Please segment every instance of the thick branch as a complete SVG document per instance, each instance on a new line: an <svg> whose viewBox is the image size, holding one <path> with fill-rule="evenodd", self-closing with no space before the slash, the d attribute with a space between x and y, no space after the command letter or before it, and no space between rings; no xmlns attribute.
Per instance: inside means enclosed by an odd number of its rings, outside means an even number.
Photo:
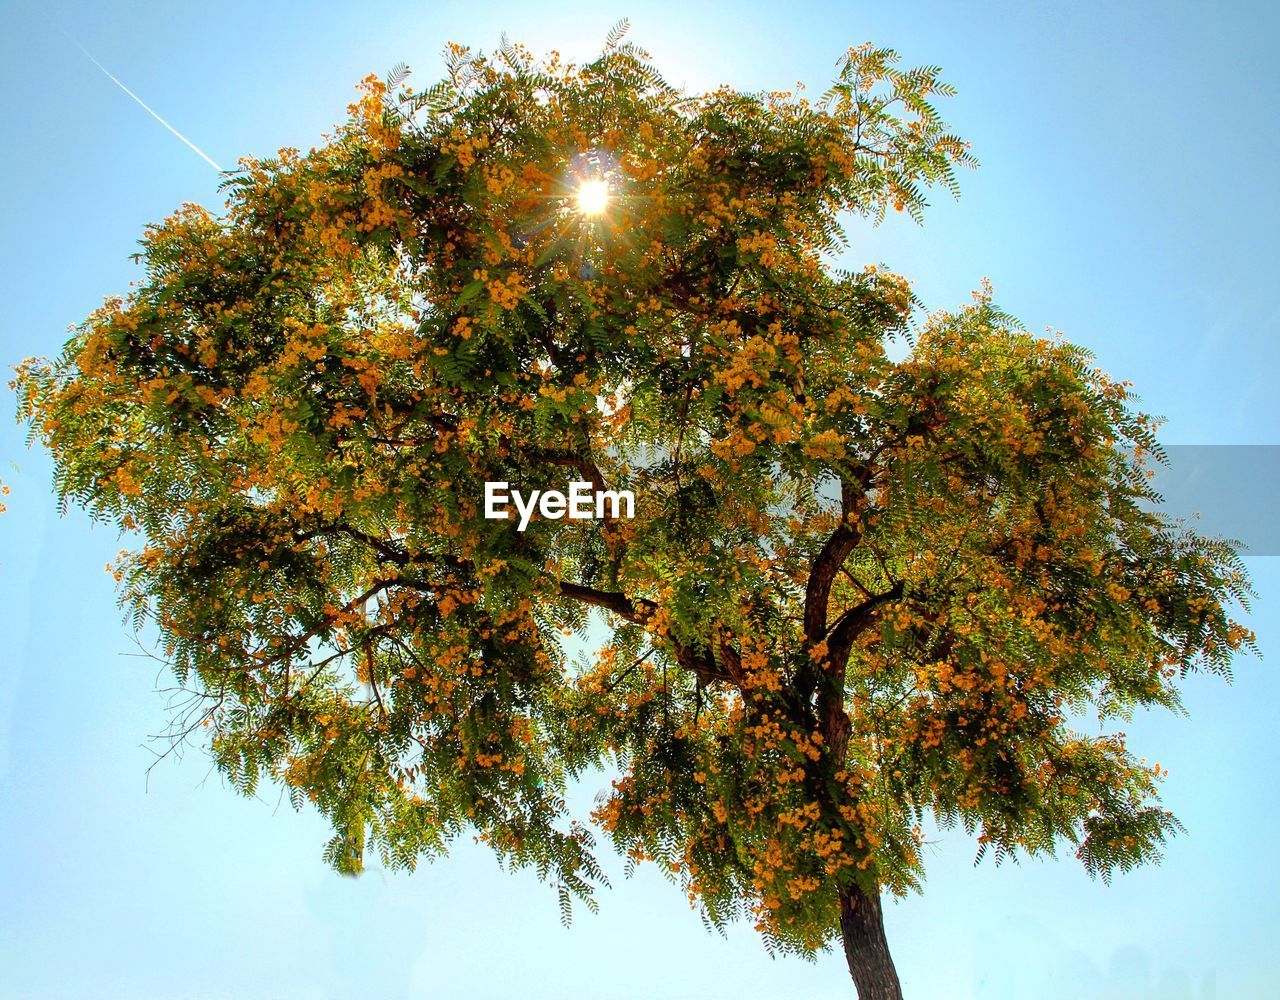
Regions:
<svg viewBox="0 0 1280 1000"><path fill-rule="evenodd" d="M657 610L657 606L647 599L633 600L621 592L604 591L567 581L559 581L560 594L565 597L610 611L629 621L636 623L643 623Z"/></svg>
<svg viewBox="0 0 1280 1000"><path fill-rule="evenodd" d="M838 675L841 681L853 643L876 619L876 611L879 606L889 601L898 599L903 595L904 585L900 580L887 591L870 597L844 613L832 627L827 637L827 658L829 672L834 676Z"/></svg>
<svg viewBox="0 0 1280 1000"><path fill-rule="evenodd" d="M854 518L863 489L863 480L854 481L841 478L841 521L824 544L812 565L806 590L804 610L804 627L806 643L813 646L823 640L827 630L829 597L835 580L845 560L857 546L862 536L861 527Z"/></svg>
<svg viewBox="0 0 1280 1000"><path fill-rule="evenodd" d="M877 619L877 611L882 604L901 597L904 591L903 583L898 582L887 591L869 598L843 614L833 627L827 637L826 669L822 673L817 702L818 720L829 752L835 761L843 762L851 725L845 706L845 679L848 660L853 641Z"/></svg>
<svg viewBox="0 0 1280 1000"><path fill-rule="evenodd" d="M709 648L695 648L668 637L676 661L684 668L693 673L704 683L716 680L737 684L741 678L740 655L727 643L719 642L719 661ZM647 599L634 600L621 592L600 590L567 581L559 581L559 589L562 596L610 611L631 622L643 625L658 609L658 605Z"/></svg>

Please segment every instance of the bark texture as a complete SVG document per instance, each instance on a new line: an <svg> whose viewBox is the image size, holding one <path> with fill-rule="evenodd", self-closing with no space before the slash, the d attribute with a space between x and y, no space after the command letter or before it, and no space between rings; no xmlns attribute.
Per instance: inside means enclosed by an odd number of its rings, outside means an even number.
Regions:
<svg viewBox="0 0 1280 1000"><path fill-rule="evenodd" d="M867 895L855 886L840 893L840 922L844 949L850 973L856 988L858 1000L902 1000L902 993L894 964L889 951L884 931L882 907L878 894Z"/></svg>

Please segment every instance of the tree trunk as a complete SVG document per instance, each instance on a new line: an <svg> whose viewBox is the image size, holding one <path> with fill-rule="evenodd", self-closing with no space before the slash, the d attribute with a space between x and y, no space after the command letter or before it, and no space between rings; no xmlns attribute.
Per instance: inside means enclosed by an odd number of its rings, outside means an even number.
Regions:
<svg viewBox="0 0 1280 1000"><path fill-rule="evenodd" d="M901 988L884 933L882 907L878 894L867 895L855 885L840 894L840 923L845 954L859 1000L902 1000Z"/></svg>

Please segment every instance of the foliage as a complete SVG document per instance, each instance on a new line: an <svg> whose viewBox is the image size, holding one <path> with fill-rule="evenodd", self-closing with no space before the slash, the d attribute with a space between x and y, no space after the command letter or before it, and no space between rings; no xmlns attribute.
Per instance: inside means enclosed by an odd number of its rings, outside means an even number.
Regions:
<svg viewBox="0 0 1280 1000"><path fill-rule="evenodd" d="M165 654L193 698L180 733L206 728L219 767L244 793L275 779L333 820L328 860L355 873L368 849L405 868L473 830L512 866L531 866L558 886L564 907L602 881L591 831L676 879L713 925L747 915L773 947L810 952L838 933L837 894L851 885L902 893L919 884L921 824L929 814L970 830L999 857L1071 844L1090 871L1105 875L1155 856L1176 821L1156 803L1160 767L1136 760L1117 731L1091 736L1071 724L1089 712L1113 725L1141 705L1178 706L1178 680L1194 669L1226 674L1232 652L1253 640L1228 611L1248 590L1235 550L1154 513L1144 463L1159 455L1151 423L1080 348L1026 334L981 291L967 307L927 318L898 362L885 349L909 324L915 301L906 279L876 267L836 271L843 215L922 214L925 190L973 161L930 104L950 92L935 67L901 71L890 49L852 48L827 94L679 92L617 31L594 62L574 66L506 42L492 57L451 46L446 79L418 93L401 66L386 84L369 77L346 123L314 151L241 162L221 216L189 204L144 235L145 280L89 317L57 360L20 367L21 415L56 457L58 494L143 539L116 567L126 607L159 630ZM484 481L547 489L570 478L636 492L634 520L535 520L526 533L482 516ZM590 821L568 815L568 782L603 772L617 775ZM577 212L574 192L588 178L611 186L603 215ZM604 637L587 663L572 663L566 643Z"/></svg>

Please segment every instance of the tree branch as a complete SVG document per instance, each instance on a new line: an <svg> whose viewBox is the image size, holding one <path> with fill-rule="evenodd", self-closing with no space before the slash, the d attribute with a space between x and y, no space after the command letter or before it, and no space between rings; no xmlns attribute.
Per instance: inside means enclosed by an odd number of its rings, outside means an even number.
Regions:
<svg viewBox="0 0 1280 1000"><path fill-rule="evenodd" d="M641 624L649 618L657 609L657 604L646 599L633 600L621 592L604 591L567 581L558 581L561 595L565 597L610 611L631 622Z"/></svg>
<svg viewBox="0 0 1280 1000"><path fill-rule="evenodd" d="M876 609L883 604L901 597L904 592L904 584L900 581L886 591L868 598L843 614L832 627L827 637L827 658L830 673L839 674L841 683L853 642L874 622Z"/></svg>

